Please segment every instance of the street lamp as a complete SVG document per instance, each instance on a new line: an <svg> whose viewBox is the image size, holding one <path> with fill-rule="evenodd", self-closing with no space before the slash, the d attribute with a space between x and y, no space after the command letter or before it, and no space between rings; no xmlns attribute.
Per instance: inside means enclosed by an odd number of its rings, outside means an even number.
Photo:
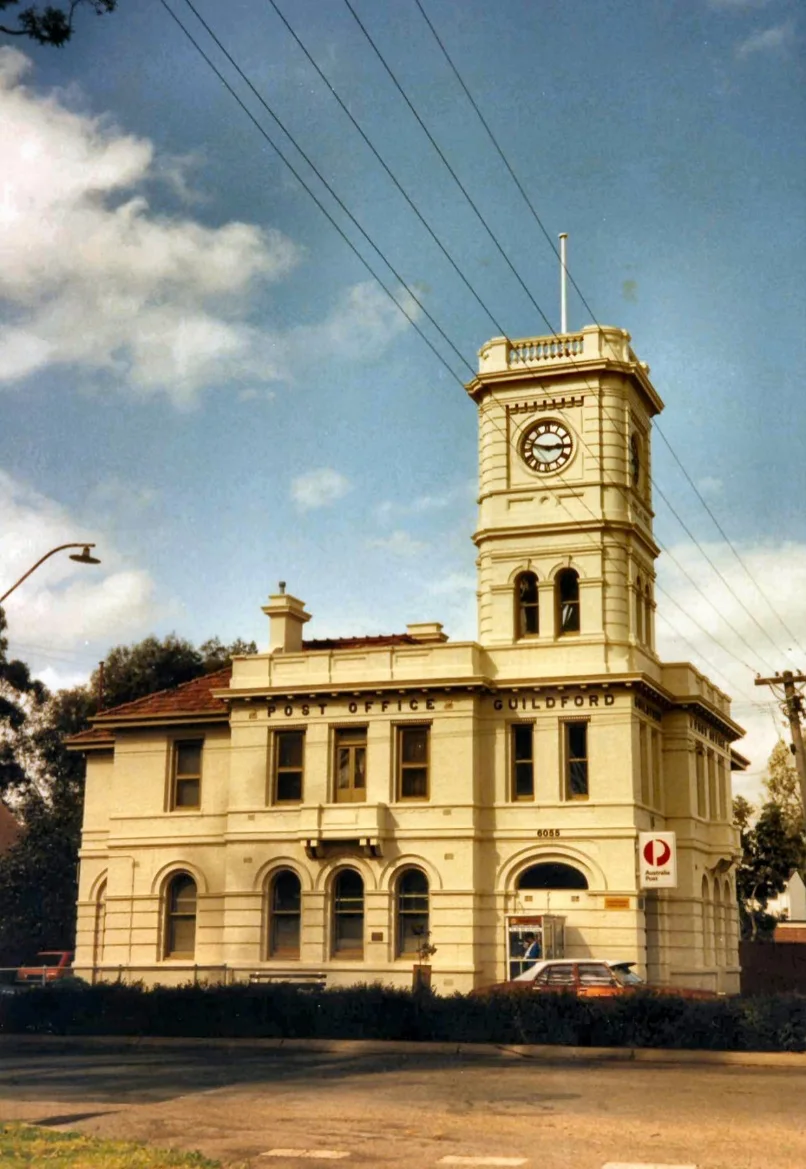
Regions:
<svg viewBox="0 0 806 1169"><path fill-rule="evenodd" d="M53 555L61 551L71 548L82 548L81 553L71 553L70 559L83 564L99 564L100 560L90 553L90 549L95 547L95 543L68 543L53 548L42 557L0 597L0 604L46 560Z"/></svg>

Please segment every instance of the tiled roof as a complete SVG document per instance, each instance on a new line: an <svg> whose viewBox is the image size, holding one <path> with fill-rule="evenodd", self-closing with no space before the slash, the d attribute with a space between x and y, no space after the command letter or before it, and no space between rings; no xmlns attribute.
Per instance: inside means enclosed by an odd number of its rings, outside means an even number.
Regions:
<svg viewBox="0 0 806 1169"><path fill-rule="evenodd" d="M227 704L219 698L214 697L212 690L227 688L231 677L231 666L202 676L173 688L155 692L142 698L99 712L94 721L103 722L143 717L152 717L176 714L227 714Z"/></svg>
<svg viewBox="0 0 806 1169"><path fill-rule="evenodd" d="M68 737L65 741L71 746L75 745L91 747L92 746L100 746L106 744L114 745L114 736L109 730L92 727Z"/></svg>
<svg viewBox="0 0 806 1169"><path fill-rule="evenodd" d="M391 634L359 637L331 638L304 640L302 644L304 650L323 650L369 648L374 648L398 645L419 645L423 643L408 633L402 634Z"/></svg>
<svg viewBox="0 0 806 1169"><path fill-rule="evenodd" d="M213 691L225 689L229 686L232 672L231 665L173 688L156 692L139 699L99 712L92 721L103 724L133 719L197 714L201 715L226 714L228 710L227 702L213 695ZM419 640L405 633L373 636L317 639L303 642L303 650L327 650L373 648L400 645L421 645ZM104 740L112 742L110 732L100 726L96 726L71 737L68 741L71 746L100 745Z"/></svg>

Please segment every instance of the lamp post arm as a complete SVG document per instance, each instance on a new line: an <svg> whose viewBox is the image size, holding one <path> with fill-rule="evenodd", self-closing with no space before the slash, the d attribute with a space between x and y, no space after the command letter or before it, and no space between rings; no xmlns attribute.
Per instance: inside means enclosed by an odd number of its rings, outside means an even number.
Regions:
<svg viewBox="0 0 806 1169"><path fill-rule="evenodd" d="M22 583L46 560L53 555L61 551L71 548L91 548L96 547L94 543L79 542L81 543L67 543L59 546L52 549L44 555L0 597L0 604L2 604L11 593Z"/></svg>

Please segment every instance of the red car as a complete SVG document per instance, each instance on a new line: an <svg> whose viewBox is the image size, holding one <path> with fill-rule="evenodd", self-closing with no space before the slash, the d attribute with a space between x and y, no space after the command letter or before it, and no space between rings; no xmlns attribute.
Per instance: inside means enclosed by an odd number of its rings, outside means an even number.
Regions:
<svg viewBox="0 0 806 1169"><path fill-rule="evenodd" d="M18 968L16 974L16 983L37 984L46 984L65 977L71 974L73 953L69 951L43 951L38 953L30 964L23 965Z"/></svg>
<svg viewBox="0 0 806 1169"><path fill-rule="evenodd" d="M712 999L718 997L714 992L697 988L649 985L632 969L634 962L587 959L547 959L539 961L514 979L494 984L477 990L474 994L501 993L569 993L581 997L613 997L645 990L656 994L673 995L688 998Z"/></svg>

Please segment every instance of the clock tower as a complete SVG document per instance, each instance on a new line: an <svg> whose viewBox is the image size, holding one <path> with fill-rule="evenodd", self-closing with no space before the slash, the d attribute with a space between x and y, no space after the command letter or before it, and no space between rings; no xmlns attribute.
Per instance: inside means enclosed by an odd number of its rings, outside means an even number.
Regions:
<svg viewBox="0 0 806 1169"><path fill-rule="evenodd" d="M545 676L634 671L657 674L660 667L654 650L654 566L658 551L652 532L650 457L650 421L664 406L649 379L649 368L631 351L629 334L618 328L590 326L578 333L518 340L494 338L481 349L479 373L467 387L479 410L479 523L473 540L477 544L479 641L486 647L513 647L527 672L535 673L534 651L540 651L540 673Z"/></svg>

